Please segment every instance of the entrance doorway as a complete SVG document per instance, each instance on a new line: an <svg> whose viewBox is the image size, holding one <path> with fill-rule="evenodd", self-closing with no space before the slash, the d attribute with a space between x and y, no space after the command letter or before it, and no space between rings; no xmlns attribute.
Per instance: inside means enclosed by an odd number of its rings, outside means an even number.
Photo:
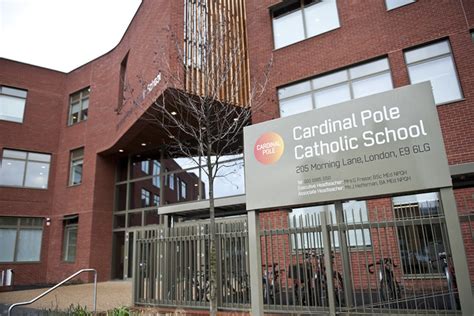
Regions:
<svg viewBox="0 0 474 316"><path fill-rule="evenodd" d="M133 237L136 232L134 231L122 231L118 232L114 232L113 243L113 260L112 279L125 279L132 278L133 274Z"/></svg>

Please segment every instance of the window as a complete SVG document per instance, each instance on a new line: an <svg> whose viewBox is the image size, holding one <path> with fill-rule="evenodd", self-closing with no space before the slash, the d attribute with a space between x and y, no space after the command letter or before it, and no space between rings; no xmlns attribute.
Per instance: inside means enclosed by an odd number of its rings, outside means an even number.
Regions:
<svg viewBox="0 0 474 316"><path fill-rule="evenodd" d="M83 167L84 149L85 148L80 148L75 150L71 151L70 156L70 173L69 184L70 186L82 184Z"/></svg>
<svg viewBox="0 0 474 316"><path fill-rule="evenodd" d="M22 123L23 122L24 112L27 94L26 90L17 89L4 86L0 86L0 120Z"/></svg>
<svg viewBox="0 0 474 316"><path fill-rule="evenodd" d="M281 117L284 117L314 109L328 106L350 100L393 89L393 85L388 60L387 58L380 59L334 72L329 74L316 77L310 80L284 87L278 90Z"/></svg>
<svg viewBox="0 0 474 316"><path fill-rule="evenodd" d="M179 177L176 176L176 191L177 201L181 200L180 199L180 181L181 181Z"/></svg>
<svg viewBox="0 0 474 316"><path fill-rule="evenodd" d="M168 186L168 179L169 175L168 174L169 171L166 167L165 169L165 177L164 175L165 186Z"/></svg>
<svg viewBox="0 0 474 316"><path fill-rule="evenodd" d="M290 218L290 227L299 227L312 226L316 223L319 223L319 214L325 210L329 211L331 215L328 221L332 221L332 223L336 223L335 204L330 205L316 206L293 209ZM366 201L350 201L343 204L344 222L348 224L360 224L368 222L368 215ZM301 249L322 248L323 243L321 234L314 231L313 236L306 235L302 240L301 234L296 233L292 238L292 245L293 249ZM365 247L371 245L370 229L354 229L347 231L347 242L349 247ZM339 247L339 238L337 234L332 234L332 247Z"/></svg>
<svg viewBox="0 0 474 316"><path fill-rule="evenodd" d="M391 10L399 7L404 6L408 4L413 3L416 1L414 0L385 0L387 8L387 10Z"/></svg>
<svg viewBox="0 0 474 316"><path fill-rule="evenodd" d="M409 50L405 52L405 59L408 66L408 71L411 83L413 84L426 81L430 81L433 89L435 103L439 104L461 99L462 94L450 48L449 42L447 40L414 49Z"/></svg>
<svg viewBox="0 0 474 316"><path fill-rule="evenodd" d="M340 26L336 2L335 0L299 0L297 1L288 1L281 5L277 5L272 11L273 22L274 44L277 49L326 32L337 28Z"/></svg>
<svg viewBox="0 0 474 316"><path fill-rule="evenodd" d="M147 160L143 160L145 161L141 161L141 171L147 174L149 174L149 161Z"/></svg>
<svg viewBox="0 0 474 316"><path fill-rule="evenodd" d="M141 189L141 207L146 207L150 206L150 201L151 195L149 191L144 189Z"/></svg>
<svg viewBox="0 0 474 316"><path fill-rule="evenodd" d="M2 217L0 218L0 262L36 262L40 261L43 226L43 218Z"/></svg>
<svg viewBox="0 0 474 316"><path fill-rule="evenodd" d="M443 237L446 233L437 219L442 215L439 200L436 193L426 193L414 195L397 197L393 198L393 204L395 216L397 220L403 220L411 224L404 225L397 228L397 232L403 271L407 275L412 275L442 273L442 265L431 262L437 262L438 254L446 251L445 243Z"/></svg>
<svg viewBox="0 0 474 316"><path fill-rule="evenodd" d="M78 225L78 215L70 215L72 216L67 216L63 219L64 229L63 252L63 260L67 262L74 262L76 258L77 239Z"/></svg>
<svg viewBox="0 0 474 316"><path fill-rule="evenodd" d="M474 43L474 31L470 31L472 32L469 34L471 34L471 38Z"/></svg>
<svg viewBox="0 0 474 316"><path fill-rule="evenodd" d="M169 186L171 190L174 190L174 174L170 174L169 177Z"/></svg>
<svg viewBox="0 0 474 316"><path fill-rule="evenodd" d="M159 206L160 204L160 196L155 194L153 197L154 204L155 206Z"/></svg>
<svg viewBox="0 0 474 316"><path fill-rule="evenodd" d="M13 150L4 149L3 154L3 158L0 170L0 185L7 186L12 186L30 188L34 188L47 189L48 183L51 155Z"/></svg>
<svg viewBox="0 0 474 316"><path fill-rule="evenodd" d="M159 178L160 170L160 162L156 160L153 160L153 173L154 177L152 178L152 182L155 187L160 188L160 176Z"/></svg>
<svg viewBox="0 0 474 316"><path fill-rule="evenodd" d="M185 182L181 180L181 185L180 194L182 199L186 199L186 197L187 193L186 195L187 186L186 182Z"/></svg>
<svg viewBox="0 0 474 316"><path fill-rule="evenodd" d="M87 120L88 114L90 87L75 93L70 96L70 105L69 114L68 125L72 125L80 122L81 121Z"/></svg>

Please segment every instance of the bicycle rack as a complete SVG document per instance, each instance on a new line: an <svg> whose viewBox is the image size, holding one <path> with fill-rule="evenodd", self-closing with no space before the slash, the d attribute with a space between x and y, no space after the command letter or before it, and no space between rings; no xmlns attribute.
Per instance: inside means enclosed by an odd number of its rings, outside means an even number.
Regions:
<svg viewBox="0 0 474 316"><path fill-rule="evenodd" d="M12 304L9 308L8 311L8 316L11 316L11 313L14 308L20 306L28 305L33 303L53 291L78 275L84 272L93 272L94 274L93 300L93 306L94 314L96 313L97 293L97 271L94 269L89 268L87 269L82 269L73 274L59 283L29 301L21 302Z"/></svg>

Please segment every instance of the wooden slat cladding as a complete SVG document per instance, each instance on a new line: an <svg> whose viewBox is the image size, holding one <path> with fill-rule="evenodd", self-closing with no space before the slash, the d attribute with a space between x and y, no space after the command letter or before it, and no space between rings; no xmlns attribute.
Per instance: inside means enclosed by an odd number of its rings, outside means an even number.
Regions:
<svg viewBox="0 0 474 316"><path fill-rule="evenodd" d="M249 102L249 78L247 48L247 38L245 20L245 0L184 0L184 51L185 75L185 88L187 92L201 96L207 96L232 105L247 106Z"/></svg>

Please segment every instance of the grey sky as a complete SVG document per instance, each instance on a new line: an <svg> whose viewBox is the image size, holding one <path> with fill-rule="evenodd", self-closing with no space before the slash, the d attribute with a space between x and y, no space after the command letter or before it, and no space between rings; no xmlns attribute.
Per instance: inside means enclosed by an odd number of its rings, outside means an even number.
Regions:
<svg viewBox="0 0 474 316"><path fill-rule="evenodd" d="M6 58L61 71L68 72L109 51L117 45L138 8L142 0L0 0L0 57Z"/></svg>

